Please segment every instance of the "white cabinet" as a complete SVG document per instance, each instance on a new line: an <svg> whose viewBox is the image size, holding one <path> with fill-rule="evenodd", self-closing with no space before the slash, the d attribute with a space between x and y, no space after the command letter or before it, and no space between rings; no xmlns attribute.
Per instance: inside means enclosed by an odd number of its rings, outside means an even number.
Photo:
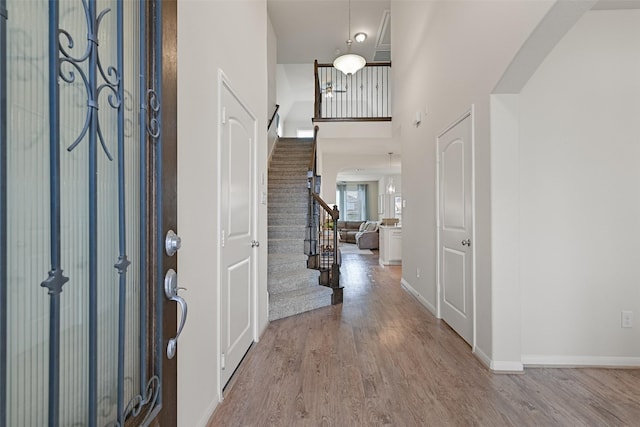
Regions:
<svg viewBox="0 0 640 427"><path fill-rule="evenodd" d="M379 265L400 265L402 258L402 227L391 227L381 226L379 229Z"/></svg>

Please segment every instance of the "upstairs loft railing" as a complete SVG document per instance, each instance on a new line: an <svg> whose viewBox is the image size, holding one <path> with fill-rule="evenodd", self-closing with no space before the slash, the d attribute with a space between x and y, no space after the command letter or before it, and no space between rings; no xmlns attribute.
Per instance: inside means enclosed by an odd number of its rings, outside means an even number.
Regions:
<svg viewBox="0 0 640 427"><path fill-rule="evenodd" d="M367 63L363 69L352 75L348 76L338 70L331 64L321 64L316 60L314 64L315 90L314 121L390 121L392 116L391 109L391 62L385 62Z"/></svg>
<svg viewBox="0 0 640 427"><path fill-rule="evenodd" d="M332 209L319 195L321 181L316 169L317 136L319 128L315 125L313 149L308 172L308 182L309 194L307 227L305 241L305 252L308 257L307 267L321 271L319 281L321 285L333 288L332 304L342 303L342 288L340 284L340 253L338 247L338 235L336 223L339 218L339 209L334 205Z"/></svg>

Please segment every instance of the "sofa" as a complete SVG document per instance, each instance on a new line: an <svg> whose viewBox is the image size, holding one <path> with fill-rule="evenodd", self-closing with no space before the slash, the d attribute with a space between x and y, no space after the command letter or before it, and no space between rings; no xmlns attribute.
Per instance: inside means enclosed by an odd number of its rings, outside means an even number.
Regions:
<svg viewBox="0 0 640 427"><path fill-rule="evenodd" d="M376 221L367 221L366 223L362 224L359 230L355 235L356 243L359 249L378 249L379 245L379 223Z"/></svg>
<svg viewBox="0 0 640 427"><path fill-rule="evenodd" d="M336 226L339 234L339 238L341 242L357 244L359 249L378 249L379 245L379 234L378 230L379 224L377 221L337 221Z"/></svg>
<svg viewBox="0 0 640 427"><path fill-rule="evenodd" d="M343 221L337 220L336 225L339 234L339 238L341 242L352 243L356 243L356 235L360 230L361 225L366 221Z"/></svg>

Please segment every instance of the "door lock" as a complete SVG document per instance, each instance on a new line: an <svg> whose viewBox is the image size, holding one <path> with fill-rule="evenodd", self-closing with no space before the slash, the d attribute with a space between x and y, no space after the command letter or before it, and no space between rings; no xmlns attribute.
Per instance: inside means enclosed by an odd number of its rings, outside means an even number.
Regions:
<svg viewBox="0 0 640 427"><path fill-rule="evenodd" d="M173 256L180 249L181 245L181 239L173 230L169 230L166 235L165 242L165 250L168 256Z"/></svg>
<svg viewBox="0 0 640 427"><path fill-rule="evenodd" d="M470 239L465 239L467 240L464 240L460 243L464 246L469 246L469 247L471 246L471 242Z"/></svg>
<svg viewBox="0 0 640 427"><path fill-rule="evenodd" d="M251 243L251 247L253 248L254 247L258 247L260 246L260 242L255 240L254 239Z"/></svg>

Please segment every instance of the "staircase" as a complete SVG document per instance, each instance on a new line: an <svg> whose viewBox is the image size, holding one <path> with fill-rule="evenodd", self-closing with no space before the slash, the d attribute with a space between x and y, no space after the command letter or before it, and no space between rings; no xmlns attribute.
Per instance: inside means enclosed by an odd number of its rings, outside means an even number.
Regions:
<svg viewBox="0 0 640 427"><path fill-rule="evenodd" d="M319 271L307 268L307 257L304 252L304 242L307 223L309 192L307 186L307 172L313 147L313 139L280 138L275 146L268 174L268 270L269 320L275 320L326 306L331 305L333 292L331 288L319 285Z"/></svg>

